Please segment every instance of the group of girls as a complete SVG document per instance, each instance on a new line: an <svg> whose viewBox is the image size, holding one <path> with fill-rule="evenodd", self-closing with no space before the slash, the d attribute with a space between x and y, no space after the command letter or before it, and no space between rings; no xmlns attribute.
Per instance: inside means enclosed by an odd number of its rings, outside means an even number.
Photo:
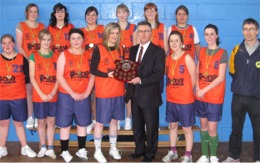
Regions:
<svg viewBox="0 0 260 163"><path fill-rule="evenodd" d="M1 89L0 102L0 158L8 154L6 144L11 114L22 147L21 154L30 157L41 157L48 156L55 159L56 155L53 149L53 144L55 125L60 128L61 155L66 162L70 162L73 158L68 149L71 128L74 119L77 128L78 150L75 155L83 159L88 159L85 147L87 133L91 133L92 129L95 125L94 134L95 153L94 158L99 162L108 162L101 150L101 143L104 124L109 124L109 140L111 147L108 154L118 161L122 156L116 146L119 120L124 120L125 115L124 104L125 84L121 81L116 80L114 76L115 60L128 59L130 47L139 43L136 25L129 23L127 19L130 14L128 7L122 3L116 8L117 23L110 23L105 26L97 24L98 12L96 8L92 6L88 7L85 13L86 27L76 28L69 22L67 8L61 2L55 5L51 14L49 25L46 29L42 23L36 22L39 15L39 7L32 3L27 5L25 12L26 20L18 24L16 30L16 45L19 53L15 52L15 42L13 37L7 33L1 37L2 53L0 59L0 85ZM193 136L192 127L195 122L195 114L200 118L202 155L198 161L213 162L219 161L216 154L218 141L217 124L221 119L225 88L225 74L228 60L226 51L218 46L219 44L218 28L212 24L207 25L204 30L204 36L208 46L200 48L198 33L195 27L187 23L189 12L186 6L180 5L175 12L176 24L166 29L165 25L158 20L158 9L154 3L147 3L144 7L145 20L151 24L152 28L151 42L163 48L168 56L166 60L166 121L170 123L170 149L168 154L161 160L167 162L178 158L176 147L178 123L180 123L184 131L186 143L186 151L182 162L192 162L191 154L193 143ZM27 128L37 127L39 135L41 147L37 155L27 144L23 122L27 119ZM126 106L125 130L131 130L131 107L129 102ZM210 159L208 152L208 145L210 145ZM32 116L34 110L35 120ZM12 90L17 90L15 94Z"/></svg>

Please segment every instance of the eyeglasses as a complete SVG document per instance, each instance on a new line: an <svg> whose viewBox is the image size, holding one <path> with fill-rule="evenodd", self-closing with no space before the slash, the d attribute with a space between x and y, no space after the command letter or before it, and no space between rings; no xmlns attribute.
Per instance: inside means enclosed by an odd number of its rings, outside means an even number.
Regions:
<svg viewBox="0 0 260 163"><path fill-rule="evenodd" d="M141 33L148 33L152 31L150 30L139 30L136 32Z"/></svg>
<svg viewBox="0 0 260 163"><path fill-rule="evenodd" d="M248 32L254 31L257 29L255 28L243 28L243 31L250 31Z"/></svg>

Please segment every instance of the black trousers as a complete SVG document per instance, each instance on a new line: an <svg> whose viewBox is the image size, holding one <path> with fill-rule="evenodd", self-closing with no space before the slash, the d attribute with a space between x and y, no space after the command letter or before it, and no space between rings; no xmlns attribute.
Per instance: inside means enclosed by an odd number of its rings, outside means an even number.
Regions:
<svg viewBox="0 0 260 163"><path fill-rule="evenodd" d="M133 130L134 136L135 146L135 153L138 154L142 154L146 157L149 158L154 158L156 154L158 146L158 136L159 116L159 107L153 107L155 108L150 107L146 107L142 108L136 103L136 99L134 97L131 101L132 115ZM146 126L146 132L145 129L145 124Z"/></svg>
<svg viewBox="0 0 260 163"><path fill-rule="evenodd" d="M253 130L253 144L254 148L253 159L255 161L260 160L260 146L259 142L260 136L260 98L244 96L236 94L233 94L232 103L232 130L229 141L229 156L235 159L237 159L240 157L242 149L242 132L245 119L247 112L249 116L249 118L250 118Z"/></svg>

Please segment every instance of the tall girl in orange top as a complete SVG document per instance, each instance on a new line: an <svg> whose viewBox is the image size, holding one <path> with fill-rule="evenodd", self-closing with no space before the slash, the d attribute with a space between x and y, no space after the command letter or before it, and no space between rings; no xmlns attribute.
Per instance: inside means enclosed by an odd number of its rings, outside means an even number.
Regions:
<svg viewBox="0 0 260 163"><path fill-rule="evenodd" d="M134 45L136 45L136 41L137 37L136 30L137 28L135 24L132 24L127 21L129 20L127 20L130 14L130 12L128 8L125 4L120 4L119 6L118 4L116 11L116 15L118 19L118 24L120 25L121 31L120 43L123 47L124 59L129 59L130 51L130 47ZM130 130L132 129L131 118L131 102L129 101L126 105L126 114L124 130ZM118 126L118 129L120 129L120 123Z"/></svg>
<svg viewBox="0 0 260 163"><path fill-rule="evenodd" d="M94 49L96 46L101 44L102 42L103 37L104 27L103 25L97 24L98 15L98 11L95 6L91 6L87 8L85 12L85 19L87 23L87 25L88 26L81 28L84 33L85 38L84 41L83 45L85 49L86 50L87 50L92 54ZM92 118L93 120L91 124L87 128L87 133L90 134L96 122L96 103L95 90L93 90L92 93L91 100Z"/></svg>
<svg viewBox="0 0 260 163"><path fill-rule="evenodd" d="M27 118L27 110L26 105L27 107L26 96L26 83L29 82L29 71L28 62L26 58L21 54L16 53L14 49L15 47L15 41L12 35L6 34L1 37L1 44L3 52L0 55L0 116L0 158L8 155L8 152L6 146L8 135L10 123L10 117L12 116L13 121L16 133L21 145L21 154L30 157L36 157L36 153L27 145L26 135L23 123Z"/></svg>
<svg viewBox="0 0 260 163"><path fill-rule="evenodd" d="M28 59L31 53L36 52L40 49L40 44L37 36L40 30L44 29L44 24L42 23L37 22L37 19L39 15L39 9L37 5L33 3L31 3L26 6L25 12L26 20L23 22L18 23L17 27L16 28L16 37L18 52L22 54ZM32 116L33 115L32 94L32 87L30 83L29 82L26 86L27 94L28 114L28 118L26 126L26 128L30 128L37 127L37 120L35 120L35 124L34 125L34 120Z"/></svg>
<svg viewBox="0 0 260 163"><path fill-rule="evenodd" d="M90 66L89 62L91 55L90 53L82 48L83 43L84 39L84 34L82 30L77 28L74 28L69 31L70 48L62 52L59 57L57 63L57 79L59 83L58 104L58 108L56 114L56 124L60 129L61 155L65 162L70 162L73 158L69 152L68 148L70 136L70 132L73 121L75 121L77 130L78 146L78 150L76 153L77 156L85 160L88 159L87 152L85 148L86 140L86 127L91 124L90 94L92 90L94 83L94 76L90 74Z"/></svg>
<svg viewBox="0 0 260 163"><path fill-rule="evenodd" d="M166 53L168 52L167 35L166 28L164 24L160 22L159 23L158 15L158 11L157 6L153 3L147 3L144 7L144 12L145 20L149 22L150 23L152 27L151 42L152 42L156 45L159 46L164 49Z"/></svg>
<svg viewBox="0 0 260 163"><path fill-rule="evenodd" d="M69 37L68 32L69 34L70 29L74 28L74 25L70 23L69 22L69 15L67 11L67 7L60 3L57 3L53 8L53 12L51 13L51 17L49 21L49 25L47 28L50 32L52 36L52 40L51 45L50 47L53 52L54 57L57 58L61 52L69 48L70 44L69 43Z"/></svg>
<svg viewBox="0 0 260 163"><path fill-rule="evenodd" d="M53 54L50 50L51 40L51 33L46 29L44 29L39 32L38 38L40 42L40 50L31 54L29 58L30 80L33 87L33 95L32 93L33 101L33 105L35 116L38 120L38 136L39 134L41 148L37 156L40 157L48 156L54 159L57 158L53 149L53 143L55 131L55 118L57 106L57 94L58 84L56 80L56 61L53 56ZM46 145L46 138L48 142L48 151Z"/></svg>
<svg viewBox="0 0 260 163"><path fill-rule="evenodd" d="M192 126L195 122L195 117L194 98L193 89L195 85L195 72L196 68L195 63L190 54L182 50L183 40L183 36L179 31L174 31L170 33L169 40L169 46L173 52L173 53L166 58L166 73L167 77L166 90L166 96L167 100L166 109L166 121L170 123L170 144L171 146L168 154L161 160L165 162L170 162L178 158L176 147L178 125L179 121L182 126L184 132L186 145L186 151L184 157L182 157L182 162L192 162L192 158L191 154L193 143L193 137Z"/></svg>
<svg viewBox="0 0 260 163"><path fill-rule="evenodd" d="M201 48L196 73L196 114L200 119L201 130L200 135L201 137L202 155L197 162L214 162L218 162L217 153L218 139L217 126L222 117L222 109L224 100L225 90L226 72L228 60L227 52L223 49L218 47L219 44L218 27L212 24L210 24L205 27L204 32L204 37L208 45L209 46ZM210 158L209 160L208 145L210 148Z"/></svg>
<svg viewBox="0 0 260 163"><path fill-rule="evenodd" d="M105 28L103 40L102 45L98 45L94 50L91 62L91 74L95 75L95 79L96 103L96 108L97 112L96 117L97 122L96 122L94 130L94 137L95 149L94 158L99 162L107 162L101 150L101 145L103 128L105 124L109 124L109 136L110 148L109 153L114 159L118 160L122 159L116 146L117 140L117 126L118 120L123 120L125 115L124 108L124 95L125 91L124 86L124 82L114 79L114 70L116 66L114 62L116 60L122 60L122 49L119 44L120 38L120 26L116 23L109 23Z"/></svg>

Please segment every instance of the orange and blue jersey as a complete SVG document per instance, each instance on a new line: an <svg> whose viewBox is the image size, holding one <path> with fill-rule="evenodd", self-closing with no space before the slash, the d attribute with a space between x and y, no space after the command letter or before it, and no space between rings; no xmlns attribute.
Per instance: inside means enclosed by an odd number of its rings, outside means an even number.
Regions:
<svg viewBox="0 0 260 163"><path fill-rule="evenodd" d="M188 25L186 28L182 29L179 28L175 25L172 26L172 31L178 31L183 35L183 39L185 47L181 50L183 50L187 52L191 55L194 60L195 57L195 51L194 38L195 34L193 28L193 26L192 25Z"/></svg>
<svg viewBox="0 0 260 163"><path fill-rule="evenodd" d="M99 98L111 98L121 96L123 96L125 92L125 89L124 82L117 80L116 79L107 77L107 78L96 76L95 77L95 85L96 97ZM120 60L122 59L122 55L121 51L120 54L117 50L111 51L110 52L102 45L98 45L98 46L100 53L100 61L98 65L98 70L102 72L106 73L110 72L114 70L116 66L114 61L116 60Z"/></svg>
<svg viewBox="0 0 260 163"><path fill-rule="evenodd" d="M20 22L21 29L23 34L22 35L22 47L28 59L30 55L30 54L35 52L39 50L40 48L40 44L38 38L38 34L43 28L44 30L44 24L42 23L38 23L38 26L35 28L31 28L25 23L27 22Z"/></svg>
<svg viewBox="0 0 260 163"><path fill-rule="evenodd" d="M90 48L89 45L89 44L93 43L95 47L96 46L100 44L102 44L103 37L104 27L103 25L97 25L97 27L95 29L90 31L86 28L81 28L81 29L84 33L84 43L83 43L85 50L90 50L92 54L94 48Z"/></svg>
<svg viewBox="0 0 260 163"><path fill-rule="evenodd" d="M64 69L64 77L66 81L70 87L73 91L79 93L83 93L86 91L88 84L90 76L90 63L89 61L91 56L90 52L85 50L83 54L79 55L75 55L67 50L65 50L64 53L65 58L66 62ZM68 93L60 84L59 86L59 91L65 94L69 94ZM79 70L78 65L78 64L81 65ZM82 65L81 63L82 60Z"/></svg>
<svg viewBox="0 0 260 163"><path fill-rule="evenodd" d="M225 50L220 48L213 56L209 56L206 51L208 50L206 49L208 48L204 47L200 49L199 66L199 88L202 89L209 85L211 83L217 78L219 74L219 70L220 62L221 58L225 51ZM221 104L224 102L225 88L225 80L218 85L210 90L206 93L205 92L204 98L196 98L197 100L214 104ZM207 67L208 65L208 69Z"/></svg>
<svg viewBox="0 0 260 163"><path fill-rule="evenodd" d="M73 27L74 29L74 25L69 23L61 28L56 27L58 26L52 27L54 26L48 26L47 29L51 34L52 35L51 50L53 51L54 55L53 57L58 58L59 54L65 50L69 48L70 44L69 39L69 32Z"/></svg>
<svg viewBox="0 0 260 163"><path fill-rule="evenodd" d="M0 57L0 93L0 100L14 100L26 98L26 89L25 76L23 70L24 59L22 54L17 54L17 55L14 59L10 61L6 60L2 57Z"/></svg>
<svg viewBox="0 0 260 163"><path fill-rule="evenodd" d="M49 58L46 58L40 55L39 52L37 52L31 55L34 55L35 71L35 78L38 85L41 90L44 94L50 94L52 91L55 85L56 81L56 62L53 56ZM32 98L33 102L43 102L41 98L35 89L33 88ZM57 102L57 92L55 95L49 102ZM48 68L45 67L48 66Z"/></svg>
<svg viewBox="0 0 260 163"><path fill-rule="evenodd" d="M130 47L133 46L133 33L135 32L136 28L137 28L135 24L131 24L129 22L125 30L121 30L120 44L123 46L124 59L129 59L130 51Z"/></svg>
<svg viewBox="0 0 260 163"><path fill-rule="evenodd" d="M194 102L195 101L194 97L192 84L190 74L187 67L185 60L185 58L188 53L186 52L177 60L173 60L170 54L166 59L166 74L167 78L166 89L166 93L167 101L178 104L190 104Z"/></svg>
<svg viewBox="0 0 260 163"><path fill-rule="evenodd" d="M163 23L161 23L156 27L158 28L154 28L153 27L151 36L150 41L156 45L162 48L164 48L164 34L165 28Z"/></svg>

